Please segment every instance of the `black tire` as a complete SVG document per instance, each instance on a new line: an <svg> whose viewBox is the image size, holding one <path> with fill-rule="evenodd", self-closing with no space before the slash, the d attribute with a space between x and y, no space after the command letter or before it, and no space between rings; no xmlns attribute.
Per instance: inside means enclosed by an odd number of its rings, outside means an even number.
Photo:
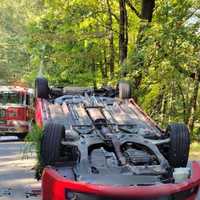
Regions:
<svg viewBox="0 0 200 200"><path fill-rule="evenodd" d="M59 124L51 123L49 123L45 125L43 133L43 137L41 143L41 155L42 163L44 166L49 165L54 165L60 160L62 148L61 141L64 138L65 130L64 126Z"/></svg>
<svg viewBox="0 0 200 200"><path fill-rule="evenodd" d="M48 82L45 78L41 77L37 77L39 78L36 78L35 83L35 96L39 98L41 98L48 99L50 91L48 84Z"/></svg>
<svg viewBox="0 0 200 200"><path fill-rule="evenodd" d="M122 99L127 99L131 98L131 88L129 83L125 81L120 81L118 84L119 98Z"/></svg>
<svg viewBox="0 0 200 200"><path fill-rule="evenodd" d="M20 140L24 140L27 135L27 133L20 133L18 134L17 135L17 136Z"/></svg>
<svg viewBox="0 0 200 200"><path fill-rule="evenodd" d="M178 124L174 124L168 125L166 131L168 135L169 133L170 141L168 156L168 160L170 165L175 168L182 167L186 167L188 161L190 145L190 136L189 131L186 125L184 124L180 124L176 123Z"/></svg>

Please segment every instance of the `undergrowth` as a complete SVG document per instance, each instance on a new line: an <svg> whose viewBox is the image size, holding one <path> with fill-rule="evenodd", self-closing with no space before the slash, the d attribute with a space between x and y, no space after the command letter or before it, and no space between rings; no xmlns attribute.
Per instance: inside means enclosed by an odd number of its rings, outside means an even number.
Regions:
<svg viewBox="0 0 200 200"><path fill-rule="evenodd" d="M28 134L25 140L26 143L24 151L24 155L29 155L27 154L34 151L32 150L34 150L36 154L36 158L37 162L35 168L35 178L39 180L41 176L43 168L41 157L41 143L43 132L41 128L40 128L36 125L35 124L32 128L32 129Z"/></svg>

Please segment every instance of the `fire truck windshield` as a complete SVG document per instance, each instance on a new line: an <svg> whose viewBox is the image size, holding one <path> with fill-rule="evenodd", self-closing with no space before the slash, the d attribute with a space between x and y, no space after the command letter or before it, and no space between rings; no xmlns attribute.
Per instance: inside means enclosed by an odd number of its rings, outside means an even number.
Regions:
<svg viewBox="0 0 200 200"><path fill-rule="evenodd" d="M23 104L23 95L22 95L18 92L1 92L0 95L0 104Z"/></svg>

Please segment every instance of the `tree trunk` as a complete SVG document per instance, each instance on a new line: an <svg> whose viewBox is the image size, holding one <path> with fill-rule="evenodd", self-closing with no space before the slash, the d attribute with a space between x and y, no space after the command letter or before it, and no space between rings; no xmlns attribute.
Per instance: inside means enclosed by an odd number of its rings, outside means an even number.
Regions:
<svg viewBox="0 0 200 200"><path fill-rule="evenodd" d="M104 48L102 54L102 59L100 63L100 69L102 77L104 87L105 86L107 85L108 75L107 64L106 51Z"/></svg>
<svg viewBox="0 0 200 200"><path fill-rule="evenodd" d="M108 29L109 33L109 43L110 57L109 61L110 71L110 79L112 80L114 76L114 70L115 72L114 67L115 56L114 43L114 36L113 29L112 25L113 27L112 12L110 2L109 0L105 1L107 2L108 14L108 23L109 31Z"/></svg>
<svg viewBox="0 0 200 200"><path fill-rule="evenodd" d="M126 7L126 0L119 0L120 15L119 26L119 59L120 65L123 64L124 60L127 58L128 48L128 17Z"/></svg>
<svg viewBox="0 0 200 200"><path fill-rule="evenodd" d="M91 71L93 75L93 88L96 89L97 87L96 73L97 70L95 61L96 60L92 59Z"/></svg>
<svg viewBox="0 0 200 200"><path fill-rule="evenodd" d="M166 90L165 92L166 88L165 85L161 88L161 92L162 96L161 94L162 97L161 102L160 115L160 119L161 125L165 125L166 120L167 106L167 101Z"/></svg>
<svg viewBox="0 0 200 200"><path fill-rule="evenodd" d="M188 120L188 126L191 133L193 132L194 124L194 123L196 119L196 115L195 117L197 106L197 102L199 87L199 80L198 82L199 73L196 73L194 85L193 95L191 97L189 108L189 110L188 115L189 113Z"/></svg>
<svg viewBox="0 0 200 200"><path fill-rule="evenodd" d="M153 10L155 6L155 0L142 0L142 10L141 17L144 19L148 20L150 22L152 21L153 11Z"/></svg>
<svg viewBox="0 0 200 200"><path fill-rule="evenodd" d="M183 92L183 90L180 84L177 84L177 86L180 92L182 98L183 110L183 119L184 123L188 123L185 121L187 120L186 117L187 109L186 104L186 100L185 96Z"/></svg>
<svg viewBox="0 0 200 200"><path fill-rule="evenodd" d="M140 86L142 82L143 76L142 70L139 69L142 69L144 66L144 60L140 58L139 57L139 61L138 59L134 61L133 61L132 65L138 65L138 70L139 68L137 75L134 75L133 80L134 89L136 92L136 94L138 90L139 91ZM137 37L135 46L134 53L136 55L137 55L139 51L140 52L143 47L143 42L142 42L144 35L145 29L148 28L148 23L141 23L139 28ZM137 102L138 98L139 97L135 97L135 101ZM139 66L138 64L139 62Z"/></svg>

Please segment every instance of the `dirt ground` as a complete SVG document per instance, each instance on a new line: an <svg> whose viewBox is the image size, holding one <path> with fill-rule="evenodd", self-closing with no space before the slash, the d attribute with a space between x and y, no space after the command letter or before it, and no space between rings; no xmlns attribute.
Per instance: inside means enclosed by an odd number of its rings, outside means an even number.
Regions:
<svg viewBox="0 0 200 200"><path fill-rule="evenodd" d="M36 191L40 187L40 183L34 179L34 171L33 166L34 168L35 162L34 153L28 154L29 159L25 158L23 153L25 144L24 142L20 141L13 137L0 137L0 200L21 200L25 199L36 200L40 199Z"/></svg>

